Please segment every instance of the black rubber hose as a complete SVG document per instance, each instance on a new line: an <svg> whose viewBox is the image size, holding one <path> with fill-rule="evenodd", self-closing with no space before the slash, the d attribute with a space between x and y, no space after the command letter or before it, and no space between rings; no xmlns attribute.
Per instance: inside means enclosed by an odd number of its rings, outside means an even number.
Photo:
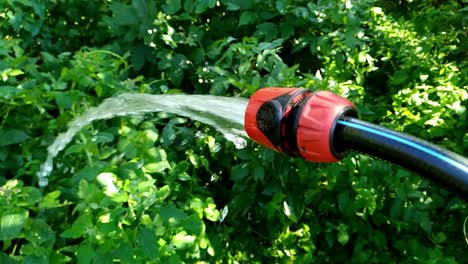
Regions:
<svg viewBox="0 0 468 264"><path fill-rule="evenodd" d="M417 138L401 133L394 131L350 117L341 117L338 121L335 129L333 141L335 145L367 154L389 161L404 168L443 184L447 185L468 195L468 159L464 157Z"/></svg>

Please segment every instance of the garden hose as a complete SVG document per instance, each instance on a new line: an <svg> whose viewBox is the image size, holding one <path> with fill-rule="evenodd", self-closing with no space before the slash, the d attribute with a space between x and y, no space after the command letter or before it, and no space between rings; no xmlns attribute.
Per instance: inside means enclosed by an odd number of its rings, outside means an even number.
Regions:
<svg viewBox="0 0 468 264"><path fill-rule="evenodd" d="M245 129L249 137L260 144L279 152L294 156L299 156L309 161L316 162L336 162L340 160L350 151L358 151L393 163L404 168L468 194L468 159L430 143L414 137L359 120L357 111L353 104L346 99L327 91L312 92L301 88L267 88L258 90L250 99L245 114Z"/></svg>

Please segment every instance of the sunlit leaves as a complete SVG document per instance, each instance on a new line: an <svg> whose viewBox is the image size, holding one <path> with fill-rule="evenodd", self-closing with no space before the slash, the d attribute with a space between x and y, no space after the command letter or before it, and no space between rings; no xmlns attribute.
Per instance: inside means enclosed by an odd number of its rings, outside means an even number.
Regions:
<svg viewBox="0 0 468 264"><path fill-rule="evenodd" d="M188 234L184 231L178 233L172 238L172 242L176 248L180 249L184 249L193 245L195 241L196 237L191 235L186 235Z"/></svg>
<svg viewBox="0 0 468 264"><path fill-rule="evenodd" d="M2 214L0 222L0 240L10 240L17 237L24 225L28 217L29 212L25 210L15 213L7 213Z"/></svg>
<svg viewBox="0 0 468 264"><path fill-rule="evenodd" d="M61 202L58 199L61 193L59 190L56 190L46 194L43 198L41 202L39 204L39 208L43 209L50 208L55 208L61 206Z"/></svg>

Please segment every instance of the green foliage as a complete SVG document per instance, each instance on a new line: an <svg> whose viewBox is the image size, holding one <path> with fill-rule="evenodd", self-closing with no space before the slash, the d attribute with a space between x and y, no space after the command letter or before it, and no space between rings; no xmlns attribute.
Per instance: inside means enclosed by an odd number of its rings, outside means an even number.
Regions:
<svg viewBox="0 0 468 264"><path fill-rule="evenodd" d="M238 150L213 129L197 122L165 113L98 121L86 127L58 157L46 189L37 188L37 173L55 136L66 129L68 122L104 99L124 92L147 93L190 93L248 97L260 87L281 86L331 90L352 100L359 109L362 119L421 137L466 156L468 152L467 25L465 1L392 1L376 0L354 1L331 0L309 1L206 0L200 1L174 0L76 1L0 0L0 214L0 263L114 263L225 263L464 263L468 257L466 239L467 202L443 187L382 161L358 154L351 154L338 164L313 164L280 155L252 143L246 149Z"/></svg>

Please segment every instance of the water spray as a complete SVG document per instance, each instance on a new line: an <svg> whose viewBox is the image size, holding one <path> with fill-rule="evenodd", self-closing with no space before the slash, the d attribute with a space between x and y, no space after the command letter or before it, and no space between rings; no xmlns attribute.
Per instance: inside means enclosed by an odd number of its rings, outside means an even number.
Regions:
<svg viewBox="0 0 468 264"><path fill-rule="evenodd" d="M266 88L257 91L250 99L245 112L244 121L245 130L250 138L262 145L279 152L292 156L299 156L308 161L317 162L336 162L340 160L350 151L356 151L389 161L404 168L468 194L468 159L464 157L412 136L387 129L358 119L358 113L354 105L346 99L327 91L312 92L301 88Z"/></svg>

